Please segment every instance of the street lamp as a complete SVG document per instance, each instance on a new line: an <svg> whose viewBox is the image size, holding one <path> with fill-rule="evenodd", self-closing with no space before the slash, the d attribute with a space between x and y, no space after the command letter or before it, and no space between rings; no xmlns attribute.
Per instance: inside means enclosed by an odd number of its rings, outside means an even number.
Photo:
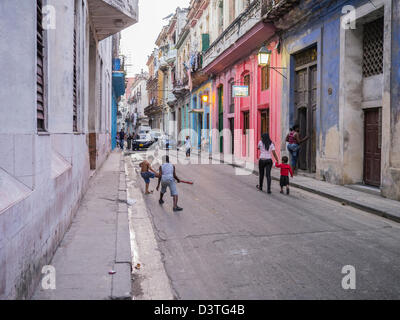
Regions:
<svg viewBox="0 0 400 320"><path fill-rule="evenodd" d="M270 56L271 58L272 51L268 50L265 46L262 46L259 51L258 54L258 62L259 66L263 66L263 67L268 65L270 61Z"/></svg>
<svg viewBox="0 0 400 320"><path fill-rule="evenodd" d="M203 102L206 103L208 103L209 97L207 94L203 94L205 95L201 95L203 96L201 97Z"/></svg>

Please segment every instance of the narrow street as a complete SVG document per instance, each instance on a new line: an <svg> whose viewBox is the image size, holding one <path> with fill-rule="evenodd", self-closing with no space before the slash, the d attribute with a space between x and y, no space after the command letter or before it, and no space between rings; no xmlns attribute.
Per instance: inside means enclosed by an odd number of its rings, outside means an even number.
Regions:
<svg viewBox="0 0 400 320"><path fill-rule="evenodd" d="M158 193L145 197L166 270L176 297L180 299L379 299L398 298L400 294L400 253L397 246L400 242L399 224L387 220L298 189L293 188L290 196L280 195L278 183L273 181L272 196L256 190L258 176L235 176L233 168L227 165L176 165L178 178L195 181L194 185L179 184L179 204L185 211L174 214L168 192L164 207L158 204ZM342 268L347 265L355 266L357 290L343 290L342 285ZM156 181L152 181L152 189L156 188ZM143 192L144 184L140 178L140 184Z"/></svg>

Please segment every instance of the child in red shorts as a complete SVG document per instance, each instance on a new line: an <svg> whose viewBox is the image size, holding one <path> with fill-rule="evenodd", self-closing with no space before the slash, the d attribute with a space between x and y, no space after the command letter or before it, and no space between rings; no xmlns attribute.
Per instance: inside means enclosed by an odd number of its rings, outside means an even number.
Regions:
<svg viewBox="0 0 400 320"><path fill-rule="evenodd" d="M283 187L286 187L286 192L288 196L290 194L289 185L289 172L292 178L293 177L293 173L292 169L290 165L288 165L288 157L284 156L282 159L282 164L276 164L276 167L281 169L281 175L280 180L281 192L283 195Z"/></svg>

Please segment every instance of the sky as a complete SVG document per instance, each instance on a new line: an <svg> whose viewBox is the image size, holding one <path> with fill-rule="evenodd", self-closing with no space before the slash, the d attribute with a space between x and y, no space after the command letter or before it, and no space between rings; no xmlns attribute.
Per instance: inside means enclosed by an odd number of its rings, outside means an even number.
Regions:
<svg viewBox="0 0 400 320"><path fill-rule="evenodd" d="M121 46L121 54L132 57L129 60L128 64L132 65L128 67L128 77L141 72L141 69L148 71L146 64L148 57L152 52L155 46L155 42L164 25L168 24L169 19L165 20L162 19L175 12L177 7L188 8L190 0L139 0L139 22L136 24L122 31Z"/></svg>

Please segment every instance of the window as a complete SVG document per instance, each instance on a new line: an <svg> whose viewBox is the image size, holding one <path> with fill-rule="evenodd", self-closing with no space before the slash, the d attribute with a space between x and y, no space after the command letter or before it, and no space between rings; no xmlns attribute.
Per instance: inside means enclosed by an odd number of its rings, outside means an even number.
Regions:
<svg viewBox="0 0 400 320"><path fill-rule="evenodd" d="M45 120L46 116L45 103L45 92L44 57L44 32L42 24L42 0L37 0L37 130L43 132L46 128Z"/></svg>
<svg viewBox="0 0 400 320"><path fill-rule="evenodd" d="M374 75L383 74L383 61L384 25L384 21L383 17L371 22L364 25L363 50L363 77L369 77Z"/></svg>
<svg viewBox="0 0 400 320"><path fill-rule="evenodd" d="M270 86L270 70L269 66L266 66L261 69L261 87L262 91L268 90Z"/></svg>
<svg viewBox="0 0 400 320"><path fill-rule="evenodd" d="M250 96L250 74L248 74L244 76L244 85L247 86L248 86L248 91Z"/></svg>

